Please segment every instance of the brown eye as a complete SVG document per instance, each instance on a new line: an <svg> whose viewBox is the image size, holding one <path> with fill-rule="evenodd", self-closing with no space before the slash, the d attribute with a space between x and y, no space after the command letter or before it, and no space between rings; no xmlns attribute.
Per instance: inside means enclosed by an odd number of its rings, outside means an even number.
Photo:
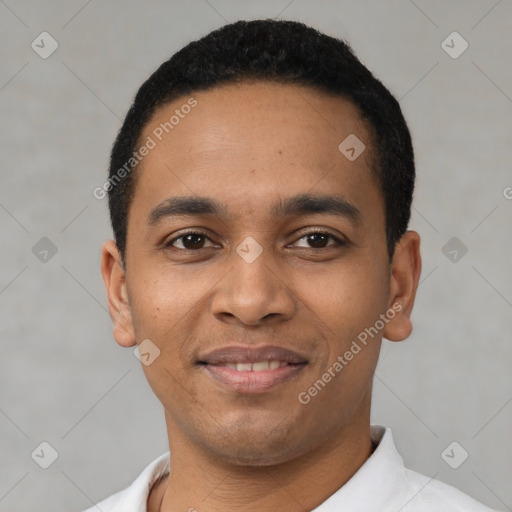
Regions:
<svg viewBox="0 0 512 512"><path fill-rule="evenodd" d="M321 248L326 246L329 238L330 238L330 235L321 233L315 233L313 234L307 235L307 240L310 245L315 248Z"/></svg>
<svg viewBox="0 0 512 512"><path fill-rule="evenodd" d="M307 245L306 246L302 245L302 247L317 249L321 249L326 248L332 246L342 246L346 244L343 241L331 234L327 232L319 231L314 231L309 233L308 233L297 240L297 242L304 241ZM334 243L328 243L329 239L334 240Z"/></svg>
<svg viewBox="0 0 512 512"><path fill-rule="evenodd" d="M202 249L209 238L203 233L197 232L189 232L181 235L175 238L168 243L166 247L172 247L177 249L188 250L195 250ZM178 246L174 245L178 242Z"/></svg>

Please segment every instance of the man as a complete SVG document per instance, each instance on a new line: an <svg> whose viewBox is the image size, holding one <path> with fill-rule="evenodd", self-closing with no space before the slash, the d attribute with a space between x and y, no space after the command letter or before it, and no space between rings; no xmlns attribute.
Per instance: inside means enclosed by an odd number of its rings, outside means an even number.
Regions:
<svg viewBox="0 0 512 512"><path fill-rule="evenodd" d="M387 89L360 63L345 43L296 22L262 20L230 24L185 47L159 68L141 87L113 146L108 182L97 193L107 191L115 240L104 243L101 265L117 343L127 348L137 345L147 380L164 408L170 452L151 463L131 486L96 505L102 511L194 512L309 511L487 511L491 510L456 489L405 468L395 448L390 429L370 424L372 380L383 336L392 342L407 339L412 328L410 319L421 269L418 233L407 230L415 178L414 159L410 136L399 106Z"/></svg>

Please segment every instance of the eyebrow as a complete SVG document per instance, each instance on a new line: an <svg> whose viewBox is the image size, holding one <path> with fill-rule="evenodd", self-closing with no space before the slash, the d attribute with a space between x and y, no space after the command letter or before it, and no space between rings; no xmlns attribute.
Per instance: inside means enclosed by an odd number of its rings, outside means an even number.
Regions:
<svg viewBox="0 0 512 512"><path fill-rule="evenodd" d="M315 214L326 214L338 216L356 222L360 220L361 214L357 208L342 197L329 195L322 195L300 194L277 202L271 210L271 214L277 218ZM228 210L226 206L208 197L182 196L168 198L157 205L148 215L148 223L153 226L165 218L183 216L227 216Z"/></svg>

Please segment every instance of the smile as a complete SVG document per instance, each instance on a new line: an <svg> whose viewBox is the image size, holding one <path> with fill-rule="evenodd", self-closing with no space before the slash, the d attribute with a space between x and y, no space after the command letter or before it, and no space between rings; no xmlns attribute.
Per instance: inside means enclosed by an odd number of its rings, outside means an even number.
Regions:
<svg viewBox="0 0 512 512"><path fill-rule="evenodd" d="M255 394L267 392L279 385L282 385L293 380L307 365L307 363L291 363L284 361L272 360L270 361L242 362L234 363L206 364L200 365L205 369L207 376L214 379L225 390L238 394Z"/></svg>
<svg viewBox="0 0 512 512"><path fill-rule="evenodd" d="M212 378L221 385L223 389L239 394L253 394L265 392L278 385L294 379L308 364L307 358L303 355L284 347L274 346L256 346L238 345L220 348L199 356L197 363L203 368L208 377Z"/></svg>
<svg viewBox="0 0 512 512"><path fill-rule="evenodd" d="M278 368L286 366L290 363L286 361L273 360L269 361L247 362L231 363L227 363L216 365L219 366L223 366L235 370L239 372L259 372L269 370L274 370Z"/></svg>

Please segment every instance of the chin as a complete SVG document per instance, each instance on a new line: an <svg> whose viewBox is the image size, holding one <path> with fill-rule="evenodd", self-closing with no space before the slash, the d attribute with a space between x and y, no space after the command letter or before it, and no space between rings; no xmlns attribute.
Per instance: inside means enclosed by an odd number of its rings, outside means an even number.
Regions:
<svg viewBox="0 0 512 512"><path fill-rule="evenodd" d="M216 452L216 456L223 459L226 463L237 466L252 467L264 467L275 466L289 461L297 456L296 452L290 453L289 447L287 447L286 452L276 453L275 450L269 450L265 448L251 447L243 446L240 450L236 451L231 446L231 450L221 450Z"/></svg>
<svg viewBox="0 0 512 512"><path fill-rule="evenodd" d="M210 436L210 443L205 443L208 450L214 454L216 458L220 458L229 464L241 466L249 466L260 467L277 465L289 461L304 452L307 444L303 439L296 439L298 428L293 428L274 425L265 429L261 428L234 429L233 425L222 434L217 431L215 436ZM291 436L293 431L295 435Z"/></svg>

